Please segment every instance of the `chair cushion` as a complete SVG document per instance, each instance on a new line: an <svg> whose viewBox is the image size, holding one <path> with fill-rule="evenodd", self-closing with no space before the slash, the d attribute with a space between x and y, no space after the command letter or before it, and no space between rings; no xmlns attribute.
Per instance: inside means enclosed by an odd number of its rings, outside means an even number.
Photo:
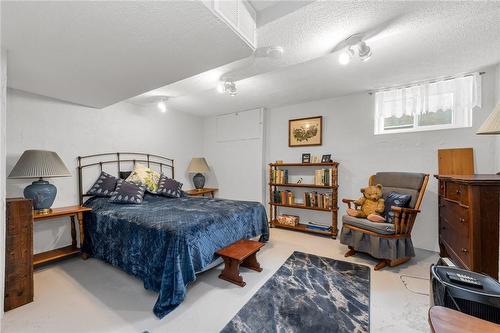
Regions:
<svg viewBox="0 0 500 333"><path fill-rule="evenodd" d="M385 199L390 192L395 192L403 194L411 195L411 200L409 206L410 208L414 208L418 198L419 190L421 189L425 174L421 173L395 172L380 172L375 175L374 180L375 184L381 184L383 187L383 198Z"/></svg>
<svg viewBox="0 0 500 333"><path fill-rule="evenodd" d="M390 223L382 223L372 222L366 219L353 217L348 215L343 215L342 220L344 226L350 225L368 230L376 233L389 235L390 234L394 234L394 225Z"/></svg>

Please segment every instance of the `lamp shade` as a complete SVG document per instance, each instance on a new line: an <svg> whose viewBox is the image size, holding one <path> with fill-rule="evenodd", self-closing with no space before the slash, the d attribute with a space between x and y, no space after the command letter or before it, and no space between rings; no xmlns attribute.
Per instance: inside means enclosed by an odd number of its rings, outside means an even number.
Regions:
<svg viewBox="0 0 500 333"><path fill-rule="evenodd" d="M209 168L205 158L192 158L187 171L190 173L205 173L209 171Z"/></svg>
<svg viewBox="0 0 500 333"><path fill-rule="evenodd" d="M7 178L32 178L55 177L61 177L72 176L60 157L55 152L43 150L26 150L22 155Z"/></svg>
<svg viewBox="0 0 500 333"><path fill-rule="evenodd" d="M477 134L483 135L492 134L500 134L500 104L497 104L494 110L493 111L479 129L476 133Z"/></svg>

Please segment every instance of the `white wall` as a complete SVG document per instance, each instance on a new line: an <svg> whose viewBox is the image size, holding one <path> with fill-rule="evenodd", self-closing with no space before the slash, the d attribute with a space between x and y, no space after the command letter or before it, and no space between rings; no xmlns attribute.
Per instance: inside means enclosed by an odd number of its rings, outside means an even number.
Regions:
<svg viewBox="0 0 500 333"><path fill-rule="evenodd" d="M6 51L2 49L0 52L0 179L5 179L6 167L6 108L7 64L7 55ZM2 329L2 319L4 311L4 297L5 261L4 251L5 247L5 190L6 192L5 183L3 180L0 184L0 263L0 332Z"/></svg>
<svg viewBox="0 0 500 333"><path fill-rule="evenodd" d="M356 198L360 196L360 188L366 186L369 176L379 171L395 171L424 172L432 175L437 173L437 150L443 148L474 147L476 173L490 173L494 171L495 160L494 156L495 140L490 136L478 136L474 133L491 111L495 100L495 68L485 68L486 74L482 76L483 80L482 108L473 113L473 128L380 135L374 136L374 97L366 93L331 99L327 99L266 110L266 163L280 159L289 162L300 161L302 153L307 152L318 155L331 153L334 160L340 162L339 173L339 198ZM437 181L432 177L423 201L422 212L417 219L413 234L414 246L438 251ZM323 115L323 145L318 147L288 148L288 119ZM339 230L341 217L345 212L345 206L339 201ZM310 218L318 218L316 213ZM329 219L317 222L329 222Z"/></svg>
<svg viewBox="0 0 500 333"><path fill-rule="evenodd" d="M265 168L263 158L264 147L263 126L263 109L257 109L225 115L208 117L204 118L204 154L211 170L207 177L206 187L214 187L219 189L217 196L223 198L240 200L263 201L264 184L263 186Z"/></svg>
<svg viewBox="0 0 500 333"><path fill-rule="evenodd" d="M104 109L95 109L84 107L15 90L8 89L7 97L7 173L9 173L25 149L44 149L56 151L72 173L73 177L47 179L59 188L54 207L78 204L78 186L76 174L77 156L105 152L130 151L157 154L175 159L176 178L190 188L190 181L186 171L188 163L192 157L202 155L202 118L170 110L166 113L159 112L155 105L143 108L127 103L119 103ZM34 243L35 253L70 244L69 223L65 220L55 220L36 224ZM7 180L7 196L22 196L23 189L33 180Z"/></svg>

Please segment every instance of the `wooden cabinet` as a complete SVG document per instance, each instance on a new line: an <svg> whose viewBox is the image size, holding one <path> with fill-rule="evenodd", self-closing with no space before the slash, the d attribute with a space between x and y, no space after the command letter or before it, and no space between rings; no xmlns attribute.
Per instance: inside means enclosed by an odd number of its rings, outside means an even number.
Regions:
<svg viewBox="0 0 500 333"><path fill-rule="evenodd" d="M498 278L499 242L500 176L494 175L449 176L441 175L435 175L439 182L439 237L440 255L450 257L458 266Z"/></svg>
<svg viewBox="0 0 500 333"><path fill-rule="evenodd" d="M6 204L6 240L5 263L5 291L4 310L7 311L33 301L33 267L32 263L33 253L33 220L31 200L21 199L7 199Z"/></svg>

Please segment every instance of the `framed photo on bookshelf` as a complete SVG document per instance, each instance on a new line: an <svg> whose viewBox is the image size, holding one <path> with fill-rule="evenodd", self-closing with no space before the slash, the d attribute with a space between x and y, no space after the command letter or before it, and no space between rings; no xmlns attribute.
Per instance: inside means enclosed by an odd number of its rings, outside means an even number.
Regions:
<svg viewBox="0 0 500 333"><path fill-rule="evenodd" d="M289 147L316 146L322 145L322 116L317 116L315 117L293 119L289 120Z"/></svg>
<svg viewBox="0 0 500 333"><path fill-rule="evenodd" d="M302 156L302 163L311 163L311 154L309 153L303 153Z"/></svg>
<svg viewBox="0 0 500 333"><path fill-rule="evenodd" d="M321 163L327 163L331 161L331 154L324 154L326 155L322 155Z"/></svg>

